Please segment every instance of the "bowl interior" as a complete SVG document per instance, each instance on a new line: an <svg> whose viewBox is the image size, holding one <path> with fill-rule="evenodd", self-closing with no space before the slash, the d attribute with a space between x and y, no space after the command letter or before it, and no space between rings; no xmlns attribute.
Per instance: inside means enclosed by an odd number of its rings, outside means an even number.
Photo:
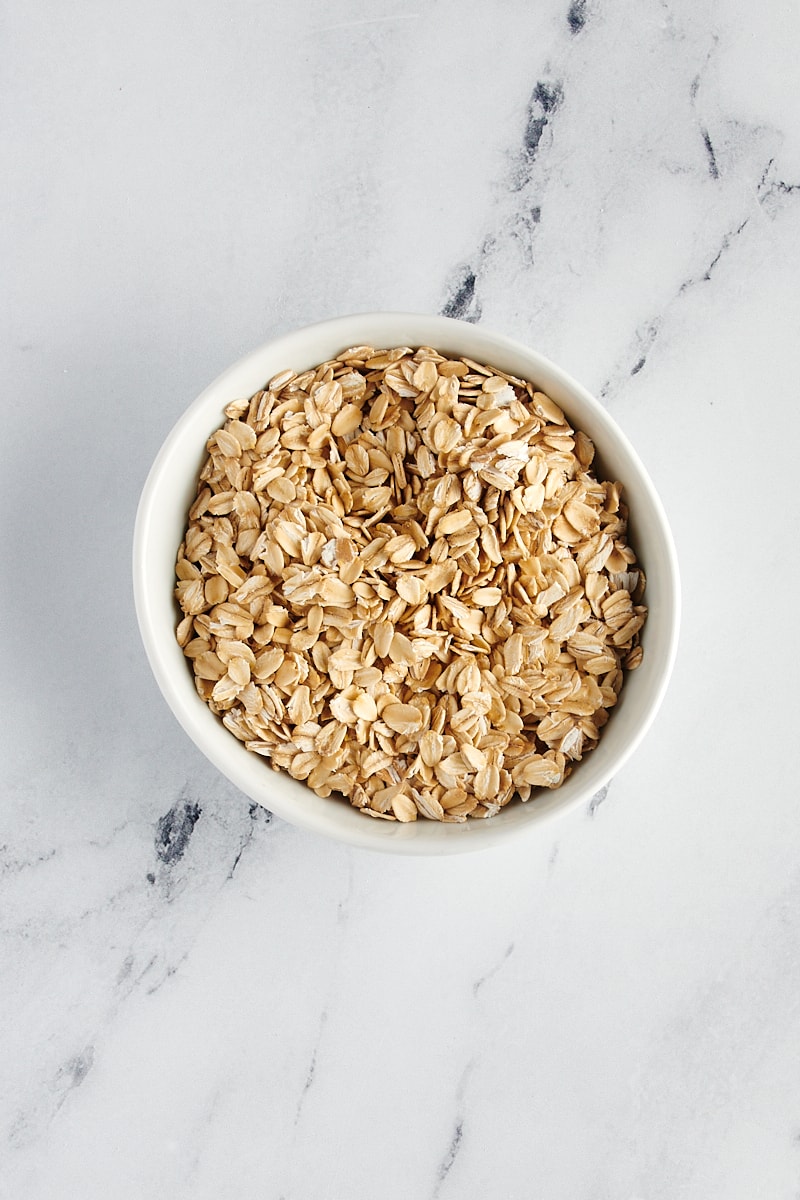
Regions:
<svg viewBox="0 0 800 1200"><path fill-rule="evenodd" d="M509 339L449 318L404 314L370 314L336 319L292 333L251 353L220 375L185 412L168 436L153 465L142 494L135 528L133 571L136 608L145 648L159 687L180 723L206 756L248 796L293 823L352 844L401 853L445 853L479 849L493 845L583 803L610 780L641 741L661 702L674 661L679 619L679 582L674 546L661 503L636 453L604 409L577 383L546 358ZM303 784L275 771L235 739L197 695L189 666L175 638L174 566L209 435L224 421L223 407L234 399L248 397L286 366L301 372L339 353L347 346L364 343L382 347L429 345L446 354L465 355L534 382L563 408L569 420L595 442L598 474L622 481L630 511L629 537L647 577L648 618L642 634L644 657L640 669L627 675L622 695L595 749L579 762L563 786L523 804L513 803L489 819L449 825L420 820L406 825L367 818L344 802L320 798Z"/></svg>

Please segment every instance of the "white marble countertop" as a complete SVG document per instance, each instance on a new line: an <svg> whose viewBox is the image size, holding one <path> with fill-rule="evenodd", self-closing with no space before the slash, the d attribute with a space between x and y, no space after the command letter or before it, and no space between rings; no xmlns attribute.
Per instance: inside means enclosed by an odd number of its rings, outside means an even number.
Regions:
<svg viewBox="0 0 800 1200"><path fill-rule="evenodd" d="M800 23L796 4L734 0L499 0L474 11L456 0L417 3L171 4L16 5L7 10L3 98L7 199L4 224L3 657L0 1057L0 1196L18 1200L417 1200L795 1200L800 1192L800 826L791 749L797 726L797 483L800 237L800 99L795 79ZM673 523L683 573L684 621L677 671L656 725L602 800L516 848L441 860L388 858L318 840L256 810L204 761L165 707L143 657L132 606L128 556L138 493L158 446L181 411L225 365L274 334L340 313L385 309L451 313L528 342L563 365L605 401L647 462Z"/></svg>

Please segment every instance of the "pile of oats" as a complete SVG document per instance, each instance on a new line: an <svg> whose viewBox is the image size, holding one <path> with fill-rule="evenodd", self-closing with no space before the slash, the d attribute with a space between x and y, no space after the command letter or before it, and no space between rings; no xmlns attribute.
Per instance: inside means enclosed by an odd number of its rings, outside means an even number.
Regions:
<svg viewBox="0 0 800 1200"><path fill-rule="evenodd" d="M644 576L626 539L626 513L619 483L599 481L590 471L594 450L588 436L571 428L559 406L529 383L465 358L452 360L427 347L380 350L358 345L302 375L286 369L250 399L228 405L225 425L212 436L177 562L178 641L192 664L198 694L247 747L324 797L339 795L371 817L407 822L421 817L450 822L493 815L517 796L525 802L537 789L559 787L575 762L594 746L623 685L623 672L641 662Z"/></svg>

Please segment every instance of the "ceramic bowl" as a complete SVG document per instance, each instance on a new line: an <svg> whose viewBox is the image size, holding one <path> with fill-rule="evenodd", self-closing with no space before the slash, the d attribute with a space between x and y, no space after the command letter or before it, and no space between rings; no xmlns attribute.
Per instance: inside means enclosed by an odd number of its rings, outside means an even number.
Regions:
<svg viewBox="0 0 800 1200"><path fill-rule="evenodd" d="M346 316L298 330L260 347L224 371L187 409L167 437L149 473L138 508L133 545L133 577L136 608L144 646L159 687L178 721L207 758L246 795L296 826L357 846L400 854L444 854L483 849L536 833L555 817L582 807L615 775L638 746L654 718L665 693L676 650L680 603L678 566L668 523L657 493L633 447L602 406L561 368L523 344L473 325L438 316L384 313ZM355 344L432 346L445 354L470 357L534 382L560 405L573 425L587 433L596 446L596 467L602 477L621 480L630 512L629 538L646 573L649 616L642 635L644 657L641 667L627 676L622 695L594 750L587 754L560 789L543 792L524 804L515 800L490 819L441 824L421 819L407 824L369 819L342 800L320 798L303 784L273 770L229 733L196 693L190 668L175 638L174 565L209 436L224 420L223 409L231 400L250 396L286 366L302 372Z"/></svg>

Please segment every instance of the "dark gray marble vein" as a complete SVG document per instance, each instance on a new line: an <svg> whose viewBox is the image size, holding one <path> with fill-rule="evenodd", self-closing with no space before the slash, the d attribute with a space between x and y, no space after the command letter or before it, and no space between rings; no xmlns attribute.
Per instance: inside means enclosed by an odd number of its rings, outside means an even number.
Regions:
<svg viewBox="0 0 800 1200"><path fill-rule="evenodd" d="M704 63L692 80L690 86L690 100L693 111L697 112L697 99L703 83L703 79L712 61L717 53L719 45L719 37L718 33L712 33L709 47L706 54ZM711 134L706 124L698 117L700 124L700 133L703 143L709 174L714 181L720 178L719 163Z"/></svg>
<svg viewBox="0 0 800 1200"><path fill-rule="evenodd" d="M738 237L750 222L749 215L735 228L725 233L722 238L719 246L703 272L684 281L679 290L680 295L702 282L709 282L719 263Z"/></svg>
<svg viewBox="0 0 800 1200"><path fill-rule="evenodd" d="M646 365L650 353L658 340L666 314L677 299L700 284L709 282L719 264L752 219L748 215L735 227L725 232L712 256L705 267L699 272L684 280L659 314L649 318L637 328L634 335L632 348L628 353L629 366L605 381L599 391L600 400L606 400L625 375L631 377L640 373Z"/></svg>
<svg viewBox="0 0 800 1200"><path fill-rule="evenodd" d="M800 193L800 183L794 184L789 184L780 179L773 182L770 189L770 194L789 195Z"/></svg>
<svg viewBox="0 0 800 1200"><path fill-rule="evenodd" d="M158 820L155 839L155 847L156 853L161 862L169 866L183 857L196 824L202 813L199 803L189 800L183 793L165 814Z"/></svg>
<svg viewBox="0 0 800 1200"><path fill-rule="evenodd" d="M198 873L194 881L195 891L204 884L208 863L180 863L201 812L199 805L189 805L190 809L198 809L198 815L179 816L175 826L169 826L179 830L175 843L183 843L179 854L175 854L161 866L158 878L152 872L147 875L148 883L160 885L158 891L167 905L172 905L189 885L191 875ZM155 977L146 989L146 995L152 995L174 976L187 958L194 944L196 929L188 928L184 931L187 935L178 954L171 954L167 961L163 953L149 956L146 964L133 971L133 962L124 974L130 977L129 991L152 973ZM224 876L216 872L216 890L233 880L244 853L252 843L259 830L263 830L271 824L272 814L258 804L251 803L248 810L249 822L240 833L238 846L228 848L228 853L232 854L231 864ZM180 880L173 875L179 863L182 871ZM213 904L213 898L209 897L208 902Z"/></svg>
<svg viewBox="0 0 800 1200"><path fill-rule="evenodd" d="M463 1136L463 1120L458 1120L455 1126L452 1138L446 1154L439 1167L437 1183L437 1188L434 1195L438 1194L448 1175L457 1157L461 1144Z"/></svg>
<svg viewBox="0 0 800 1200"><path fill-rule="evenodd" d="M167 901L172 900L192 870L195 857L190 849L198 835L196 831L206 812L212 832L216 834L220 816L220 800L213 799L207 803L189 797L184 789L176 801L157 822L154 843L156 862L153 869L145 876L150 885L158 884ZM232 856L226 877L228 881L233 879L243 855L259 829L263 829L272 822L272 814L262 806L252 802L248 804L246 824L238 820L231 820L231 834L239 825L238 845L225 847ZM232 818L235 798L221 800L223 806L230 804ZM198 861L193 866L207 866L207 863Z"/></svg>
<svg viewBox="0 0 800 1200"><path fill-rule="evenodd" d="M132 937L117 980L117 998L121 1000L140 985L151 996L176 974L192 949L200 927L215 904L220 890L237 879L243 858L258 839L269 834L273 815L261 806L231 792L220 795L204 794L202 801L188 796L185 789L168 811L156 823L153 867L146 875L148 897L142 897L149 911Z"/></svg>
<svg viewBox="0 0 800 1200"><path fill-rule="evenodd" d="M534 168L545 145L545 135L563 101L563 85L560 80L540 79L535 84L527 105L525 122L520 145L513 158L508 185L511 192L519 192L528 187L534 175ZM441 310L442 315L477 324L481 318L480 282L482 270L495 245L495 238L491 233L484 240L478 252L469 262L460 264L454 271L446 287L446 297ZM529 203L521 204L511 223L510 233L520 242L523 260L530 266L533 262L533 242L536 228L542 219L542 209L537 197L532 195ZM574 19L578 21L585 8L581 3L575 7Z"/></svg>
<svg viewBox="0 0 800 1200"><path fill-rule="evenodd" d="M587 20L587 5L586 0L572 0L567 13L567 21L571 34L574 36L580 33L583 29Z"/></svg>
<svg viewBox="0 0 800 1200"><path fill-rule="evenodd" d="M562 104L564 97L563 83L559 80L543 79L535 84L527 106L526 123L512 181L512 190L519 191L531 181L534 165L540 153L545 134Z"/></svg>
<svg viewBox="0 0 800 1200"><path fill-rule="evenodd" d="M563 99L563 85L559 82L538 81L535 86L528 107L527 123L523 141L523 148L525 156L532 161L537 154L542 136L550 118L557 110Z"/></svg>
<svg viewBox="0 0 800 1200"><path fill-rule="evenodd" d="M761 209L771 217L787 198L794 198L800 195L800 183L790 183L778 176L775 167L775 158L771 157L763 170L757 189L757 198Z"/></svg>
<svg viewBox="0 0 800 1200"><path fill-rule="evenodd" d="M720 175L715 152L709 132L705 127L701 131L708 162L709 173L714 180L718 180Z"/></svg>
<svg viewBox="0 0 800 1200"><path fill-rule="evenodd" d="M677 298L700 283L708 283L718 264L750 220L749 216L737 226L723 235L720 244L703 271L684 280L673 297L664 307L662 312L645 320L634 333L632 349L628 353L628 361L630 365L621 372L629 377L634 376L643 371L652 349L655 345L661 332L664 316ZM605 400L613 392L620 377L616 376L603 383L600 393L601 400Z"/></svg>
<svg viewBox="0 0 800 1200"><path fill-rule="evenodd" d="M638 356L636 361L630 369L630 375L635 376L645 367L648 355L658 336L661 325L661 319L657 318L636 331L636 340L638 344Z"/></svg>
<svg viewBox="0 0 800 1200"><path fill-rule="evenodd" d="M475 270L469 265L458 269L448 288L448 296L441 310L442 315L453 318L475 323L479 322L481 315L481 306L476 294L477 275Z"/></svg>
<svg viewBox="0 0 800 1200"><path fill-rule="evenodd" d="M634 333L633 348L630 356L633 360L626 373L631 377L640 373L646 365L650 353L657 341L662 328L665 313L676 299L702 282L708 282L719 263L737 238L749 223L750 218L746 217L738 226L724 234L717 249L705 268L700 272L683 281L675 294L661 313L643 322ZM614 380L610 379L605 382L600 390L600 398L605 400L614 388Z"/></svg>
<svg viewBox="0 0 800 1200"><path fill-rule="evenodd" d="M436 1183L430 1200L437 1200L456 1161L461 1150L465 1131L464 1101L468 1083L477 1060L473 1057L467 1063L462 1073L456 1089L456 1115L449 1144L437 1168Z"/></svg>

